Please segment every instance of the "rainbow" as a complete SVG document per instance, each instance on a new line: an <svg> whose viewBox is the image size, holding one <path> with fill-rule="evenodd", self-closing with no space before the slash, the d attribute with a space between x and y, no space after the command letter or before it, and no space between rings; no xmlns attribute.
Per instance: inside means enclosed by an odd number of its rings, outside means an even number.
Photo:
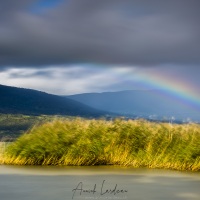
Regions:
<svg viewBox="0 0 200 200"><path fill-rule="evenodd" d="M142 80L143 80L143 84L147 86L148 87L159 87L158 93L159 91L161 95L165 95L167 99L168 98L172 98L182 104L184 104L184 105L194 109L196 111L200 112L200 95L198 94L197 93L192 85L188 84L185 83L185 80L178 79L174 80L172 78L164 77L159 74L155 74L155 72L152 76L152 73L150 76L144 75L141 76Z"/></svg>
<svg viewBox="0 0 200 200"><path fill-rule="evenodd" d="M145 68L130 66L114 66L109 67L105 65L101 64L95 64L95 71L100 73L103 71L110 75L113 84L117 84L121 82L126 82L128 89L135 89L136 87L141 88L145 90L155 89L154 91L159 95L163 96L168 99L175 101L182 105L187 107L200 116L200 96L199 89L195 86L187 81L183 77L179 76L174 77L173 75L165 74L163 72L156 70L152 70L152 68ZM89 65L85 65L93 70L94 70L94 65ZM131 88L131 84L133 87Z"/></svg>
<svg viewBox="0 0 200 200"><path fill-rule="evenodd" d="M200 94L196 91L198 91L198 88L194 88L196 87L190 83L189 84L186 80L179 76L180 77L169 77L169 75L163 74L159 72L155 72L155 69L152 73L150 69L147 74L146 71L142 71L142 72L136 68L132 67L121 67L112 69L112 68L108 69L108 73L113 74L117 77L119 82L123 80L129 83L129 85L131 84L135 85L136 82L139 82L138 86L145 89L159 89L154 91L160 94L159 95L165 96L165 98L169 98L174 100L181 104L190 108L194 111L199 113L200 115ZM99 66L100 68L103 66Z"/></svg>

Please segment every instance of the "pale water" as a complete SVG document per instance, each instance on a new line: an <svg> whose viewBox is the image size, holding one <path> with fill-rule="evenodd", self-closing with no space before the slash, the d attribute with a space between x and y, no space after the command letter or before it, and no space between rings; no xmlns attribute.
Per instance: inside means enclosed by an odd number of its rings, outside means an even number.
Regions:
<svg viewBox="0 0 200 200"><path fill-rule="evenodd" d="M106 199L114 200L121 200L125 199L130 200L200 200L200 173L182 172L167 170L136 169L123 167L103 166L79 167L48 167L10 166L0 165L0 200L69 200L73 199L82 200L108 200Z"/></svg>

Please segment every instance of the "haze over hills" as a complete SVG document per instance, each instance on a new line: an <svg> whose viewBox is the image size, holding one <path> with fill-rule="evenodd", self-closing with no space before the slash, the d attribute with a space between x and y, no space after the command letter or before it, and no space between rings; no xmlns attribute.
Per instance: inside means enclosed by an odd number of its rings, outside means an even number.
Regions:
<svg viewBox="0 0 200 200"><path fill-rule="evenodd" d="M13 114L42 115L40 114L49 115L68 115L72 116L91 117L97 117L104 116L106 113L90 107L74 100L63 97L58 96L35 90L19 88L1 85L0 86L0 113Z"/></svg>
<svg viewBox="0 0 200 200"><path fill-rule="evenodd" d="M123 115L131 117L143 117L149 119L161 120L166 119L174 119L184 121L191 120L200 122L200 112L193 110L189 107L171 98L164 95L164 91L156 90L130 90L128 91L111 92L95 93L89 93L73 95L66 97L75 100L90 106L97 109L113 112Z"/></svg>
<svg viewBox="0 0 200 200"><path fill-rule="evenodd" d="M42 114L47 115L63 115L87 117L99 117L109 115L115 116L113 113L124 116L136 118L140 117L154 120L173 119L184 121L190 120L200 122L200 112L193 110L189 107L171 98L166 98L160 90L134 90L114 92L92 93L79 94L63 97L42 92L35 90L12 87L8 86L0 85L0 113L13 114L40 115Z"/></svg>

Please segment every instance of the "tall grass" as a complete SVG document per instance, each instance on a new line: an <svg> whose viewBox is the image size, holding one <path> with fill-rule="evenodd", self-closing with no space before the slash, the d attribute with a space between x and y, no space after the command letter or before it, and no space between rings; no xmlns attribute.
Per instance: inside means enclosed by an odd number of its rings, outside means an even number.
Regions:
<svg viewBox="0 0 200 200"><path fill-rule="evenodd" d="M10 146L11 142L6 142L0 141L0 164L3 164L4 162L4 157L5 151L9 144Z"/></svg>
<svg viewBox="0 0 200 200"><path fill-rule="evenodd" d="M139 167L158 168L162 168L182 170L191 170L196 171L200 170L200 125L196 124L184 124L180 125L176 124L160 123L155 123L142 120L131 120L127 121L118 119L114 121L77 119L71 120L56 120L34 128L20 137L12 144L8 147L4 156L4 164L31 165L117 165Z"/></svg>

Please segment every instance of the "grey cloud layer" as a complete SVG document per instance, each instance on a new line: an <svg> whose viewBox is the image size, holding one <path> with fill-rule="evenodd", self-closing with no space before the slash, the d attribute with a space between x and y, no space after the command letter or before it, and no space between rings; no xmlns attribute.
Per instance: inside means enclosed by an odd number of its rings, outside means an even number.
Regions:
<svg viewBox="0 0 200 200"><path fill-rule="evenodd" d="M64 67L56 66L49 68L13 68L7 69L0 73L0 83L13 86L28 88L49 92L49 93L62 95L79 93L92 92L112 91L129 89L138 88L134 86L129 82L135 83L134 78L126 77L122 77L120 72L122 68L106 68L90 66L83 66L70 65L72 66ZM132 73L133 69L132 67L130 68L123 68L123 75Z"/></svg>
<svg viewBox="0 0 200 200"><path fill-rule="evenodd" d="M200 0L170 0L166 1L156 0L102 0L98 1L90 0L77 0L65 1L54 9L45 10L38 13L31 12L30 7L34 0L0 1L0 66L37 66L55 64L61 64L75 62L86 62L115 64L150 65L170 63L177 64L200 64L200 25L199 27L200 13L199 11L200 5Z"/></svg>

